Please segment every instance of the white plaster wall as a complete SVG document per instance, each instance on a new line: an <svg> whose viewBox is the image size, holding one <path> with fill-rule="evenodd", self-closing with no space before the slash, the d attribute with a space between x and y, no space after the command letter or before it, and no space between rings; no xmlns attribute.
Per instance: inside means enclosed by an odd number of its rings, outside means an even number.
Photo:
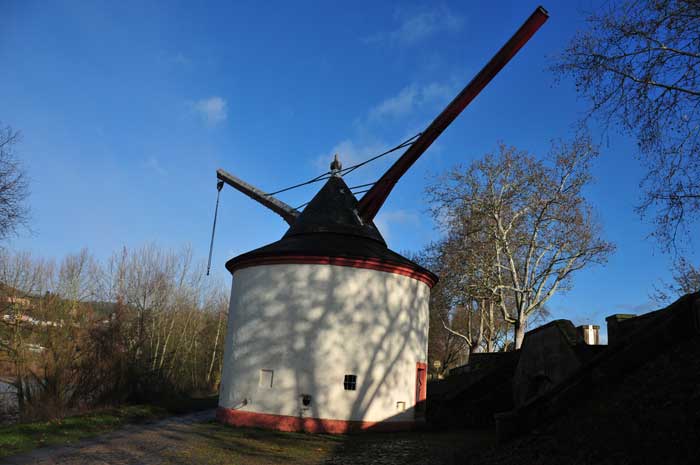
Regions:
<svg viewBox="0 0 700 465"><path fill-rule="evenodd" d="M267 265L241 269L234 273L232 289L219 406L254 412L328 419L376 421L403 421L412 419L415 399L416 363L427 361L429 287L424 283L408 277L379 271L328 265ZM260 369L274 369L273 388L258 387ZM357 374L357 391L345 391L343 386L344 374ZM312 402L308 409L302 408L300 394L311 394ZM397 402L405 402L406 411L397 411Z"/></svg>

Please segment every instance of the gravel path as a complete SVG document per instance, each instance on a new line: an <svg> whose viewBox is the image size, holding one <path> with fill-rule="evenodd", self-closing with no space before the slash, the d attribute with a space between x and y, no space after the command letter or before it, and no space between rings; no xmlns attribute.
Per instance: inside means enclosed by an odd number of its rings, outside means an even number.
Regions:
<svg viewBox="0 0 700 465"><path fill-rule="evenodd" d="M41 448L28 453L9 457L0 463L10 465L84 465L88 464L111 465L153 465L162 463L164 452L173 450L179 447L187 440L192 424L213 420L215 411L209 410L187 415L173 417L149 424L130 425L120 430L80 441L73 445Z"/></svg>
<svg viewBox="0 0 700 465"><path fill-rule="evenodd" d="M437 432L372 433L344 436L314 435L272 432L262 430L226 427L212 422L215 411L210 410L174 417L151 423L130 425L119 430L82 440L71 445L45 447L23 454L0 459L0 465L157 465L267 464L285 465L304 464L345 465L413 465L462 463L461 454L482 451L492 443L493 432L459 431Z"/></svg>

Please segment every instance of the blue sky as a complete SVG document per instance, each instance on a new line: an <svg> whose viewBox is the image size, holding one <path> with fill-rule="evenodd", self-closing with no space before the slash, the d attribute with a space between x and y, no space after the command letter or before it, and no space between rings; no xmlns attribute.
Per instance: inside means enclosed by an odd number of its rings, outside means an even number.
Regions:
<svg viewBox="0 0 700 465"><path fill-rule="evenodd" d="M197 256L206 257L215 198L215 170L220 166L268 192L322 173L336 151L346 166L394 145L424 128L452 96L474 75L538 4L523 1L461 2L278 2L166 2L14 2L5 3L0 23L0 121L22 131L23 139L18 151L31 177L33 232L12 240L11 247L57 258L85 247L102 259L121 247L155 242L167 248L191 244ZM569 80L556 83L546 68L598 2L584 0L546 3L552 18L403 178L376 219L392 250L416 250L439 236L428 215L422 192L432 176L458 163L466 164L495 148L499 140L537 154L545 154L552 138L572 136L572 125L585 108ZM669 277L670 260L646 237L651 229L632 211L640 198L638 183L644 173L634 156L634 140L612 132L605 134L593 127L602 154L594 168L596 182L586 192L604 228L605 237L619 247L607 265L579 272L572 291L551 300L552 314L579 322L603 323L604 316L618 312L639 312L651 309L648 296L655 284ZM279 239L287 227L280 218L228 187L223 192L212 268L219 279L229 279L222 264L234 255ZM350 185L372 181L386 168L391 159L349 177ZM311 199L314 187L279 196L294 207Z"/></svg>

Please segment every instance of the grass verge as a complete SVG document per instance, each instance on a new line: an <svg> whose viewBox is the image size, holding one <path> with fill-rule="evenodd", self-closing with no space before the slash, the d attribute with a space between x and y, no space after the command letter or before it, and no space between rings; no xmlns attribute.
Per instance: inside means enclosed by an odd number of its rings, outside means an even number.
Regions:
<svg viewBox="0 0 700 465"><path fill-rule="evenodd" d="M336 465L358 463L379 463L389 465L447 464L460 463L464 453L469 453L489 447L493 444L493 432L462 431L379 433L367 432L350 435L335 435L288 433L249 428L235 428L212 422L193 425L187 441L180 448L166 452L164 463L174 465L185 463L195 463L201 465L268 465L273 464L298 465Z"/></svg>
<svg viewBox="0 0 700 465"><path fill-rule="evenodd" d="M184 413L216 407L216 397L167 401L156 405L128 405L119 407L103 409L58 420L40 422L24 423L0 427L0 458L28 451L42 446L69 444L81 439L94 436L117 429L125 425L163 418L171 415Z"/></svg>
<svg viewBox="0 0 700 465"><path fill-rule="evenodd" d="M321 463L328 458L342 441L342 437L322 434L291 433L251 428L235 428L211 422L192 425L192 433L182 448L169 452L165 458L165 464L196 463L202 465L260 465L279 464L294 465L298 464L313 465Z"/></svg>

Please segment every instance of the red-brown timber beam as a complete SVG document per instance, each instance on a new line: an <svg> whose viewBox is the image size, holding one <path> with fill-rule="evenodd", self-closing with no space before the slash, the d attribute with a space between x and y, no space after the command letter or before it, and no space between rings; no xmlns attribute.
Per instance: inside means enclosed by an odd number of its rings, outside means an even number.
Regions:
<svg viewBox="0 0 700 465"><path fill-rule="evenodd" d="M529 40L548 18L548 12L540 5L510 39L439 115L422 134L374 185L360 201L358 208L360 216L366 221L371 221L375 216L398 181L415 162L493 78Z"/></svg>

